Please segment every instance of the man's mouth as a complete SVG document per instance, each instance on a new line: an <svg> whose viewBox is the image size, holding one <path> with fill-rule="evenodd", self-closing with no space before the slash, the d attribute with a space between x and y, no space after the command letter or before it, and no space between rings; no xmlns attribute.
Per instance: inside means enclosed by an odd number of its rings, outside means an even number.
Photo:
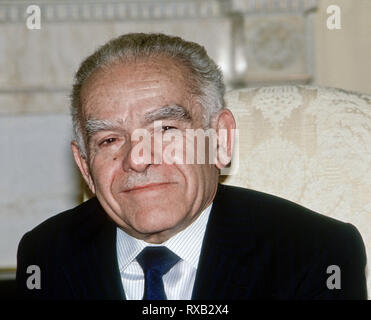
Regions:
<svg viewBox="0 0 371 320"><path fill-rule="evenodd" d="M125 193L129 193L131 192L144 190L148 191L154 189L167 186L175 183L165 182L163 183L151 183L139 186L136 186L129 189L124 190Z"/></svg>

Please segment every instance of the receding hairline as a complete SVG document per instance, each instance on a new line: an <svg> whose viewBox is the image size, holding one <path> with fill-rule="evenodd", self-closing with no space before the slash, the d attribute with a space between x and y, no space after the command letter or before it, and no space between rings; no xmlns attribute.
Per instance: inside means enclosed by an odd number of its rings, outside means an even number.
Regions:
<svg viewBox="0 0 371 320"><path fill-rule="evenodd" d="M124 67L128 65L132 65L146 63L150 65L162 65L162 68L158 69L167 69L167 63L171 63L176 69L178 69L184 79L185 87L195 95L202 93L197 90L197 86L192 85L192 81L194 77L190 68L186 64L186 63L177 57L173 57L164 53L153 53L153 55L139 56L135 56L126 58L117 57L95 68L89 76L81 83L80 98L82 93L88 84L94 82L94 80L102 74L111 72L115 68L120 66ZM81 107L81 100L80 105Z"/></svg>
<svg viewBox="0 0 371 320"><path fill-rule="evenodd" d="M146 63L155 64L157 59L160 65L164 66L160 69L166 69L167 63L168 62L172 63L181 73L181 76L184 80L184 87L187 93L187 100L192 104L200 104L194 99L200 92L195 92L190 84L192 80L191 71L189 70L179 61L176 58L165 55L160 54L156 54L152 57L146 56L143 57L130 59L122 61L118 57L110 62L96 68L82 84L79 97L80 101L79 105L80 119L83 130L84 128L84 122L89 118L88 113L86 107L86 103L83 103L82 97L86 95L98 81L102 74L111 72L115 68L124 67L127 65L139 63ZM202 109L201 105L198 106Z"/></svg>

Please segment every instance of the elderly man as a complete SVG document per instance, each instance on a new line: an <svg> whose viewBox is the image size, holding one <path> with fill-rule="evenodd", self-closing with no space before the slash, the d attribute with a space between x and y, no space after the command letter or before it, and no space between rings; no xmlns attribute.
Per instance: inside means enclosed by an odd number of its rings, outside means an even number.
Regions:
<svg viewBox="0 0 371 320"><path fill-rule="evenodd" d="M234 118L223 102L224 87L220 70L200 45L167 35L138 33L124 35L108 42L82 63L76 75L72 93L72 110L75 138L71 145L75 161L94 197L75 208L50 218L22 237L18 251L17 283L22 298L57 299L328 299L366 299L364 246L358 231L352 226L312 212L291 202L255 191L218 185L219 172L230 162L233 145ZM195 137L186 136L190 130L210 130L215 133L213 140L208 133L204 135L204 147L185 148ZM33 285L29 266L37 267L40 277L38 286ZM172 151L165 156L171 140L165 138L170 134L179 137ZM195 161L194 153L206 155L209 160L202 162ZM222 137L223 130L229 133Z"/></svg>

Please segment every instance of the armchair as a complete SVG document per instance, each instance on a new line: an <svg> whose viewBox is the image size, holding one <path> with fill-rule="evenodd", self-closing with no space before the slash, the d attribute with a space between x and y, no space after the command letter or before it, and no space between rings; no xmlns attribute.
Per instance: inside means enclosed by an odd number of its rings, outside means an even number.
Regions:
<svg viewBox="0 0 371 320"><path fill-rule="evenodd" d="M239 89L228 92L225 97L227 106L234 113L239 131L239 148L233 152L239 152L239 165L236 174L222 177L222 183L244 187L273 194L290 200L318 212L355 225L363 237L368 257L371 256L371 96L349 92L340 89L298 85ZM371 280L368 276L368 292L371 292Z"/></svg>

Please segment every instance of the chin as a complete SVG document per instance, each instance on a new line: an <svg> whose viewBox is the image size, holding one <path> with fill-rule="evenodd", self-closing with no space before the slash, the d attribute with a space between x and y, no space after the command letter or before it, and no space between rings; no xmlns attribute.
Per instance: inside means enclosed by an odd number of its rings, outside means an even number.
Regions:
<svg viewBox="0 0 371 320"><path fill-rule="evenodd" d="M135 228L138 232L146 234L151 233L157 233L165 231L171 229L175 228L181 219L174 219L174 214L170 213L171 212L164 213L164 211L160 211L160 212L156 210L155 212L147 211L142 212L144 213L136 213L136 224Z"/></svg>

